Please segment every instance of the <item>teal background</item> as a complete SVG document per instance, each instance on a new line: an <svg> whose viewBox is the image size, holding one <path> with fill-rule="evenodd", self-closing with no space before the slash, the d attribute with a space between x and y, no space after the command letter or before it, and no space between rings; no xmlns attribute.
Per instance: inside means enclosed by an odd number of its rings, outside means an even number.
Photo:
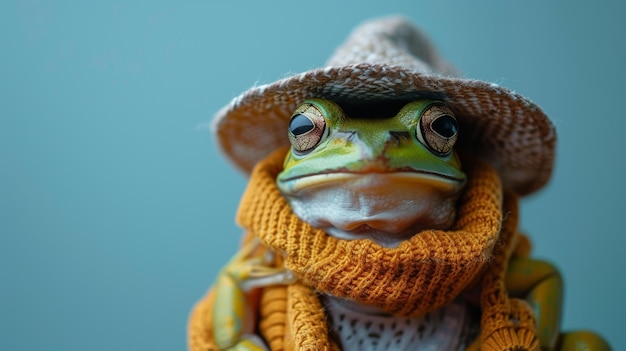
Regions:
<svg viewBox="0 0 626 351"><path fill-rule="evenodd" d="M248 87L320 66L359 21L381 15L403 13L427 30L444 55L469 77L497 82L533 99L544 108L556 124L559 137L557 164L551 184L542 192L523 201L522 226L533 238L536 256L552 260L562 271L566 281L564 329L590 328L602 332L617 350L626 344L621 321L625 312L624 232L621 220L626 218L624 174L624 65L626 61L624 7L617 1L511 1L441 2L393 1L231 2L187 1L1 1L0 7L0 350L184 350L186 321L191 306L210 286L218 270L237 249L240 232L232 220L246 181L219 153L207 128L214 112Z"/></svg>

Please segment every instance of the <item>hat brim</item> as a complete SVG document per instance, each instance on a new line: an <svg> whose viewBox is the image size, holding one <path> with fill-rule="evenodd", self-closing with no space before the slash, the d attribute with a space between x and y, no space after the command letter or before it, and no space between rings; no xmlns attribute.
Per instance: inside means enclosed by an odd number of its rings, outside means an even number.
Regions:
<svg viewBox="0 0 626 351"><path fill-rule="evenodd" d="M267 85L254 87L234 99L216 114L212 127L220 146L230 160L240 169L249 174L255 164L277 148L288 145L287 126L292 113L306 98L322 98L341 101L353 101L409 100L426 96L440 98L454 111L460 125L459 148L476 154L491 163L500 173L504 186L522 195L530 194L546 184L551 175L555 152L556 134L551 122L539 107L524 97L500 86L482 81L425 74L413 71L402 66L390 66L382 64L357 64L346 66L320 68L289 77Z"/></svg>

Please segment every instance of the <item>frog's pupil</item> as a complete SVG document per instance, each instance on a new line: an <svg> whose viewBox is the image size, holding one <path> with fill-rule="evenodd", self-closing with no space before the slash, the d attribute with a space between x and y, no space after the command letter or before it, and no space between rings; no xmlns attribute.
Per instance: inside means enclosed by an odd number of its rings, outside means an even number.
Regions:
<svg viewBox="0 0 626 351"><path fill-rule="evenodd" d="M301 135L306 133L312 130L315 126L311 120L302 114L298 114L292 117L289 127L290 131L293 135Z"/></svg>
<svg viewBox="0 0 626 351"><path fill-rule="evenodd" d="M448 115L443 115L432 122L431 127L434 131L440 135L445 138L451 138L456 134L458 130L458 126L456 120L452 117Z"/></svg>

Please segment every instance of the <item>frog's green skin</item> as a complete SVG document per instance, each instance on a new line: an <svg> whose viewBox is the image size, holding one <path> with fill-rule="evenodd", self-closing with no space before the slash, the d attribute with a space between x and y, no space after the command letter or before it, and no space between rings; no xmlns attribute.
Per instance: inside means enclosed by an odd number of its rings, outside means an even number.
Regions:
<svg viewBox="0 0 626 351"><path fill-rule="evenodd" d="M410 102L397 111L375 118L346 114L338 104L328 100L312 99L306 101L295 111L289 126L289 136L292 147L284 162L284 170L277 176L277 185L301 219L341 239L371 239L384 246L393 247L422 229L448 229L454 222L456 215L455 204L464 187L466 178L453 147L456 140L458 127L451 111L440 102L426 99ZM543 350L570 350L573 344L581 350L610 350L609 346L594 334L586 332L559 334L562 299L562 285L560 275L554 267L544 262L524 258L511 260L508 271L507 286L512 295L525 297L536 313L539 340ZM214 314L214 325L229 324L215 331L225 349L262 349L263 345L256 339L248 336L242 325L254 323L256 317L250 314L249 289L250 281L256 281L255 287L266 285L287 283L286 272L266 267L253 276L247 273L251 266L268 265L249 249L246 253L238 256L225 267L215 287L217 310ZM361 316L381 312L327 296L327 308L339 303ZM477 339L467 350L478 350L481 342Z"/></svg>
<svg viewBox="0 0 626 351"><path fill-rule="evenodd" d="M257 288L270 285L289 284L295 281L293 273L283 268L270 267L274 255L261 245L259 240L254 239L247 243L243 247L220 272L214 285L215 299L212 314L213 325L217 326L213 330L214 341L219 350L251 350L258 351L267 350L262 340L254 334L256 318L254 308L257 304L253 299L252 291Z"/></svg>

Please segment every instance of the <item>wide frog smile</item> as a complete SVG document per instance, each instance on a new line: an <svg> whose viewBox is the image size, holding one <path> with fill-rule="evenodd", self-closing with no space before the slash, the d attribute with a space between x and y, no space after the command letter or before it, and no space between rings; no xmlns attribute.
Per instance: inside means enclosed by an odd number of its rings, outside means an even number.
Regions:
<svg viewBox="0 0 626 351"><path fill-rule="evenodd" d="M460 163L452 148L456 140L458 127L452 112L440 102L427 100L409 102L391 117L379 118L353 116L345 113L339 105L329 100L313 99L304 102L294 113L289 128L289 136L292 148L285 160L283 171L277 176L277 185L290 204L295 214L312 226L323 229L330 235L346 240L369 239L387 247L393 247L424 229L448 229L456 219L455 203L465 184L465 175L461 170Z"/></svg>
<svg viewBox="0 0 626 351"><path fill-rule="evenodd" d="M328 183L340 182L350 180L354 178L362 178L366 175L378 174L382 176L389 177L401 181L406 181L427 182L435 186L443 188L449 187L451 190L458 187L462 187L465 182L465 178L457 177L426 170L412 170L407 169L403 170L381 171L367 171L355 172L344 169L338 170L331 170L324 172L295 176L281 180L283 193L288 194L292 194L307 188L318 186L322 186ZM370 186L376 186L378 182L372 182Z"/></svg>

